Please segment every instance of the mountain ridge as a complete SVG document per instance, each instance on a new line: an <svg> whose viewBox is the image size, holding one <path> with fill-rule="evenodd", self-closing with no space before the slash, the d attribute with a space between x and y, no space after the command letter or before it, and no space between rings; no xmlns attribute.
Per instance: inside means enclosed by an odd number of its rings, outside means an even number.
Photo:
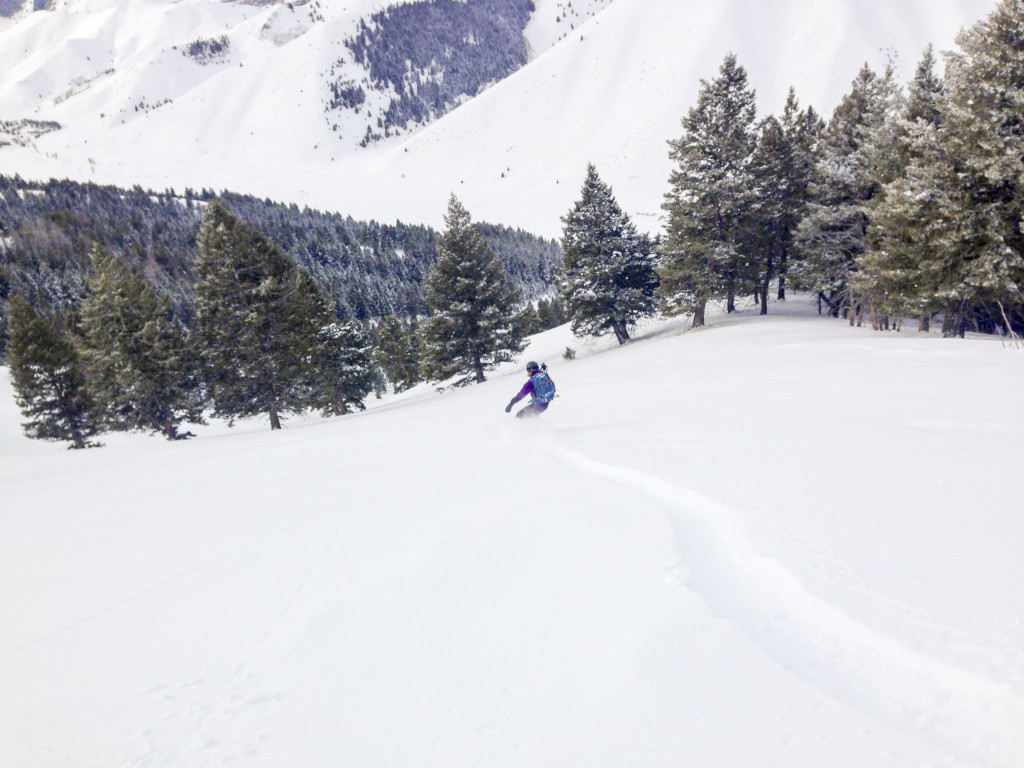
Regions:
<svg viewBox="0 0 1024 768"><path fill-rule="evenodd" d="M678 137L680 120L693 103L701 79L712 77L726 52L736 53L757 92L762 115L778 111L791 85L800 100L827 117L865 61L879 71L891 62L905 83L926 44L949 49L958 30L983 18L995 4L987 0L916 0L907 3L787 0L770 6L746 0L709 5L686 0L578 0L580 17L563 17L570 5L556 0L538 0L524 33L531 55L527 63L440 118L366 148L357 147L366 132L365 116L349 111L335 119L322 113L330 89L327 74L360 19L394 4L371 0L323 9L318 3L253 5L196 0L170 5L154 0L122 7L107 0L91 0L0 22L0 63L10 75L0 89L1 121L61 125L18 145L0 147L0 168L29 178L64 177L122 186L218 188L337 211L363 219L418 221L439 227L447 196L455 191L475 217L553 237L560 233L559 218L571 205L588 162L596 163L640 228L657 232L669 165L665 141ZM213 68L189 60L180 49L199 38L215 41L228 27L230 47Z"/></svg>

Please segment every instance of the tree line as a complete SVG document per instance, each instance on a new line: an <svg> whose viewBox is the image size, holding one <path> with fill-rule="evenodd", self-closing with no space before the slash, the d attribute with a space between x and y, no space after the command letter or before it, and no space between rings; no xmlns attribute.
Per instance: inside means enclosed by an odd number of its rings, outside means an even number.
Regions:
<svg viewBox="0 0 1024 768"><path fill-rule="evenodd" d="M136 187L129 189L59 180L40 183L0 175L0 360L4 354L4 317L8 297L16 292L65 312L74 311L85 295L90 268L89 253L94 242L139 271L162 293L168 296L175 311L189 324L194 314L194 265L198 255L198 237L204 206L216 200L282 247L328 296L338 316L374 325L391 313L406 320L425 314L422 283L437 254L436 231L421 225L356 221L348 216L231 193L186 189L181 195L170 189L160 193ZM480 223L481 233L529 300L549 293L561 255L558 243L514 228Z"/></svg>
<svg viewBox="0 0 1024 768"><path fill-rule="evenodd" d="M485 371L521 352L526 335L563 322L548 300L524 304L521 291L454 195L446 219L448 229L437 238L438 258L429 270L424 287L428 316L419 328L390 314L375 329L339 316L326 291L277 243L215 201L205 206L198 241L191 321L175 310L168 294L160 293L138 265L127 264L101 245L93 245L89 253L90 267L82 301L66 313L17 292L10 298L8 316L8 357L16 396L29 437L67 441L76 449L99 444L93 439L104 432L137 430L159 433L172 440L191 436L182 425L202 423L207 414L228 421L265 414L273 429L281 429L283 415L308 411L339 416L365 407L365 397L390 383L398 392L426 379L457 385L484 380Z"/></svg>
<svg viewBox="0 0 1024 768"><path fill-rule="evenodd" d="M707 304L718 301L733 312L738 297L754 296L766 314L772 286L782 300L788 287L814 292L823 311L880 329L900 329L907 318L915 318L921 331L940 319L944 336L963 336L967 330L1020 335L1024 328L1024 3L1004 0L988 18L957 36L958 50L947 55L944 77L938 74L934 50L926 49L906 90L897 83L891 68L880 74L864 66L828 122L809 107L802 109L792 88L781 115L757 120L754 92L735 56L727 54L715 78L701 82L696 104L682 120L683 136L669 141L672 169L663 205L667 227L655 247L643 241L591 166L578 204L565 220L561 290L575 332L612 333L623 343L638 318L654 314L692 314L694 326L704 325Z"/></svg>
<svg viewBox="0 0 1024 768"><path fill-rule="evenodd" d="M476 96L487 85L502 79L526 64L528 53L523 32L535 8L532 0L421 0L387 7L372 14L369 20L361 19L356 33L344 41L355 61L367 70L366 87L394 94L374 125L368 123L363 145L401 131L410 123L424 124L450 111L466 97ZM329 85L333 94L326 109L359 109L367 99L363 86L349 79L337 79Z"/></svg>

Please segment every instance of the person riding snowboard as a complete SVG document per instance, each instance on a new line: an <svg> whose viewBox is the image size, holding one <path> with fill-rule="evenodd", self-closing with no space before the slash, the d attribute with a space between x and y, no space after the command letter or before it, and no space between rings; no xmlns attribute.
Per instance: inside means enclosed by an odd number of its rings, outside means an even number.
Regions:
<svg viewBox="0 0 1024 768"><path fill-rule="evenodd" d="M514 405L528 395L532 396L530 403L516 414L516 418L532 417L537 416L544 412L555 395L555 384L547 373L547 365L539 366L537 362L529 361L526 368L529 378L517 395L509 403L505 409L506 413L510 413Z"/></svg>

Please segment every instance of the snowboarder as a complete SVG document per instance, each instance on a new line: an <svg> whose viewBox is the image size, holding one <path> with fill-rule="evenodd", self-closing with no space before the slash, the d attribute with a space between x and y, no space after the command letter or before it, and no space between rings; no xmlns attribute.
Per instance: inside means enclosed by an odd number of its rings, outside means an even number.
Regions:
<svg viewBox="0 0 1024 768"><path fill-rule="evenodd" d="M528 395L532 396L530 403L516 414L516 418L535 417L544 412L555 395L555 384L547 373L547 365L541 365L534 361L529 361L526 368L529 378L517 395L507 405L505 411L509 414L515 404Z"/></svg>

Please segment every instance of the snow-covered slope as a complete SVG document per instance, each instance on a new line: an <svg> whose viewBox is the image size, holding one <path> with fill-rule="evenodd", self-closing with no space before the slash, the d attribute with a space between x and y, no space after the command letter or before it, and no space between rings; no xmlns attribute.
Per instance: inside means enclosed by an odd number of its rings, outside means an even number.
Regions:
<svg viewBox="0 0 1024 768"><path fill-rule="evenodd" d="M656 323L624 348L574 340L564 327L536 337L527 355L549 362L561 395L538 423L518 423L502 409L524 377L514 364L483 385L439 395L428 386L372 404L368 412L325 421L294 420L276 434L265 423L203 428L199 439L176 444L142 436L113 436L105 448L77 452L19 437L5 370L0 385L0 765L24 768L366 766L528 766L768 768L1017 768L1024 763L1024 527L1018 482L1024 459L1024 354L991 338L962 341L862 330L815 316L810 302L795 301L764 317L742 313L685 334L681 321ZM559 359L567 343L579 352L574 363Z"/></svg>
<svg viewBox="0 0 1024 768"><path fill-rule="evenodd" d="M326 119L327 72L346 53L341 41L383 0L257 5L202 0L118 2L111 0L69 0L51 11L0 21L0 119L28 145L0 146L0 170L33 178L56 176L154 188L225 188L381 220L400 219L440 225L448 194L456 191L475 217L555 236L581 182L587 161L594 163L640 226L655 231L669 168L665 141L678 136L680 120L695 100L700 80L714 77L725 53L734 51L748 71L763 113L779 111L791 84L802 101L829 115L864 61L881 71L891 60L906 81L927 43L949 49L957 30L981 19L994 8L994 0L722 0L576 0L572 17L564 0L536 0L537 10L526 31L534 57L527 66L423 130L364 150L357 147L365 126L354 116ZM205 66L181 54L198 37L212 39L224 34L230 41L229 51Z"/></svg>

